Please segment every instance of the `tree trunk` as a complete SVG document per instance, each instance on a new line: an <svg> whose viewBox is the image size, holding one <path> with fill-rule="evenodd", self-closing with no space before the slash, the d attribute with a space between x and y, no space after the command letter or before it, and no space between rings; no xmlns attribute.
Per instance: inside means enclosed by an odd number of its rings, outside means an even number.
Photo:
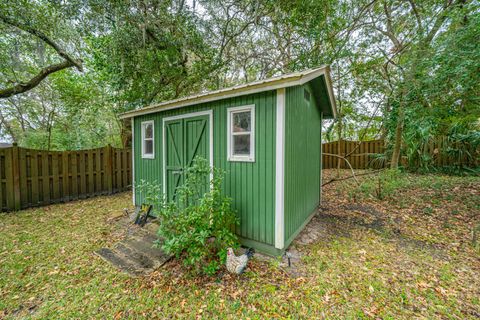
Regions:
<svg viewBox="0 0 480 320"><path fill-rule="evenodd" d="M342 120L343 122L342 115L342 100L341 93L342 95L340 81L338 81L338 90L337 88L338 96L337 94L338 101L337 116L338 120L338 124L337 128L338 132L338 148L337 152L339 157L337 160L337 178L340 177L340 171L343 161L340 157L343 157L342 150L342 143L343 125ZM338 65L338 73L340 76L340 68Z"/></svg>
<svg viewBox="0 0 480 320"><path fill-rule="evenodd" d="M395 131L395 139L390 168L394 169L398 168L401 152L402 136L403 132L404 116L404 108L402 103L401 102L399 107L398 114L398 118Z"/></svg>
<svg viewBox="0 0 480 320"><path fill-rule="evenodd" d="M342 120L340 117L339 121L340 120L338 124L338 137L337 152L338 156L342 157L343 156L342 149ZM341 158L337 158L337 176L340 176L340 171L343 160Z"/></svg>

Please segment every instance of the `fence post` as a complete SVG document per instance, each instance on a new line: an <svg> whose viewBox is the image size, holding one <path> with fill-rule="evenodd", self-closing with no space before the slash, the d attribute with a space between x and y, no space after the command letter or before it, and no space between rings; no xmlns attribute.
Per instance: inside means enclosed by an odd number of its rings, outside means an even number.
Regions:
<svg viewBox="0 0 480 320"><path fill-rule="evenodd" d="M12 160L13 181L14 201L14 209L15 211L20 210L21 206L21 196L20 191L21 193L20 182L20 163L18 145L14 142L12 149L12 154L11 152Z"/></svg>
<svg viewBox="0 0 480 320"><path fill-rule="evenodd" d="M112 148L110 144L108 144L104 150L105 154L105 160L106 158L105 165L106 165L105 172L107 182L108 194L112 194L113 192L113 171L112 152Z"/></svg>

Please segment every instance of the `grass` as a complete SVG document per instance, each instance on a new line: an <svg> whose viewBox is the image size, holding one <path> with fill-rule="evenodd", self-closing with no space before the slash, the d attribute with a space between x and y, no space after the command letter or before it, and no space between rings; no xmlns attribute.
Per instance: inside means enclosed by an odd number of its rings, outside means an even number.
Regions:
<svg viewBox="0 0 480 320"><path fill-rule="evenodd" d="M465 178L431 175L419 176L387 172L381 176L365 176L361 178L362 187L356 187L351 180L332 183L325 187L322 215L315 220L323 235L313 244L296 246L303 256L294 275L275 260L254 259L243 277L194 278L184 274L175 260L148 277L132 278L118 272L92 253L95 249L110 245L122 236L118 226L111 219L131 205L130 194L120 194L0 215L0 318L119 318L249 318L254 319L277 318L297 319L306 318L373 318L394 319L425 318L472 319L480 317L480 254L470 244L470 231L479 218L480 178L471 177ZM383 196L377 198L375 190L379 178L384 180ZM366 223L377 220L382 223Z"/></svg>

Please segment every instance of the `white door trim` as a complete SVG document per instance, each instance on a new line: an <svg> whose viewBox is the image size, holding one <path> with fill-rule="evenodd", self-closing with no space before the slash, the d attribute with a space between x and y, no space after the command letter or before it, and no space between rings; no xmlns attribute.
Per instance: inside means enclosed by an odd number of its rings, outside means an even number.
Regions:
<svg viewBox="0 0 480 320"><path fill-rule="evenodd" d="M166 196L166 152L165 147L166 141L165 128L165 122L169 121L195 117L200 116L209 115L209 137L210 143L209 150L210 166L212 169L214 164L213 161L213 110L212 109L204 111L190 113L174 116L167 117L163 118L162 123L162 163L163 185L163 192ZM210 181L213 177L213 171L210 174Z"/></svg>
<svg viewBox="0 0 480 320"><path fill-rule="evenodd" d="M135 205L135 138L134 131L135 133L135 128L134 123L135 125L134 118L133 116L131 119L131 132L132 138L131 136L132 141L131 145L132 149L131 151L132 155L131 154L132 160L131 170L132 174L132 190L133 196L132 195L133 202L134 207Z"/></svg>
<svg viewBox="0 0 480 320"><path fill-rule="evenodd" d="M285 88L281 88L277 89L276 114L276 157L275 164L276 168L275 199L275 248L283 250L285 241L284 240L284 171L285 149Z"/></svg>

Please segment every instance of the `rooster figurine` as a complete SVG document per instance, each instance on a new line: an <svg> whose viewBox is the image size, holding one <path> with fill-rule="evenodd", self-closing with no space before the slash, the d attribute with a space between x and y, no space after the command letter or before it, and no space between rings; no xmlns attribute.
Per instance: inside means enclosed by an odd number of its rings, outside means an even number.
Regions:
<svg viewBox="0 0 480 320"><path fill-rule="evenodd" d="M245 253L239 256L236 256L232 248L228 248L227 251L226 265L227 269L230 273L233 273L239 275L243 273L247 266L248 260L253 256L255 251L251 248L247 249Z"/></svg>

